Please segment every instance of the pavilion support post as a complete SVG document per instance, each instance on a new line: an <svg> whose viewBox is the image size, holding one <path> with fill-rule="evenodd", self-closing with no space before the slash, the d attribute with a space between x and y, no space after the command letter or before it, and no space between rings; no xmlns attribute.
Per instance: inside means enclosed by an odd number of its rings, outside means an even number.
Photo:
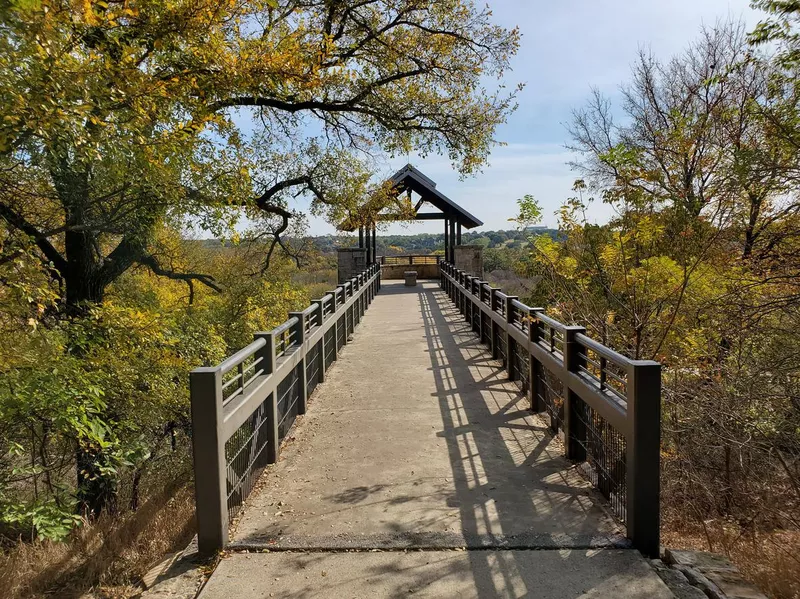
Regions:
<svg viewBox="0 0 800 599"><path fill-rule="evenodd" d="M360 225L359 230L359 236L358 247L360 248L364 248L364 227Z"/></svg>
<svg viewBox="0 0 800 599"><path fill-rule="evenodd" d="M364 229L365 233L365 238L366 260L366 264L371 264L372 260L371 254L372 248L370 237L370 227L366 226Z"/></svg>
<svg viewBox="0 0 800 599"><path fill-rule="evenodd" d="M450 262L449 255L449 220L446 218L444 222L445 223L444 230L444 258L445 262Z"/></svg>
<svg viewBox="0 0 800 599"><path fill-rule="evenodd" d="M460 222L457 225L456 239L456 243L455 245L457 246L462 244L462 226Z"/></svg>
<svg viewBox="0 0 800 599"><path fill-rule="evenodd" d="M455 229L455 220L451 218L449 222L450 230L449 234L450 240L450 253L448 259L450 263L454 263Z"/></svg>
<svg viewBox="0 0 800 599"><path fill-rule="evenodd" d="M374 222L372 225L372 262L375 263L377 262L377 253L376 230L376 226Z"/></svg>

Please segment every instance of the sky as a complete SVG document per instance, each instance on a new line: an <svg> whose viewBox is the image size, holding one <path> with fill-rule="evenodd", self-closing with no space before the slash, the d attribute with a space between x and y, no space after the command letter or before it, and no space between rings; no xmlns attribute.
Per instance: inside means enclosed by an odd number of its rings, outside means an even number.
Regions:
<svg viewBox="0 0 800 599"><path fill-rule="evenodd" d="M593 87L598 88L614 102L619 96L619 86L629 80L630 68L640 48L649 48L657 58L666 59L681 52L698 34L702 25L712 25L720 19L742 19L751 30L762 14L749 8L749 0L489 0L495 22L507 27L519 26L522 36L520 49L506 78L509 84L524 82L526 86L519 98L519 108L497 132L496 138L508 144L494 150L487 166L477 175L461 180L446 157L430 156L423 159L413 156L386 157L381 169L386 177L410 162L437 183L437 188L485 223L479 230L509 229L515 226L507 221L516 213L516 199L531 193L543 207L543 225L556 226L555 211L570 194L576 175L568 165L571 155L565 148L568 137L565 126L570 120L572 110L584 105ZM440 220L389 226L383 233L438 233L442 228ZM334 228L321 220L311 218L310 233L314 235L333 233ZM608 219L609 213L603 205L590 206L589 217L599 223Z"/></svg>

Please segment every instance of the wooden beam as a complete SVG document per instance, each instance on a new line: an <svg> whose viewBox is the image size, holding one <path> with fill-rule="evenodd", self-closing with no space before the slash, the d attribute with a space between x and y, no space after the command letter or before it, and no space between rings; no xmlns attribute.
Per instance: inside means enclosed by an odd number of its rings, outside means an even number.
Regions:
<svg viewBox="0 0 800 599"><path fill-rule="evenodd" d="M443 213L419 213L412 219L406 218L398 214L381 214L377 215L376 220L383 221L393 221L402 220L406 221L413 220L445 220L449 216Z"/></svg>

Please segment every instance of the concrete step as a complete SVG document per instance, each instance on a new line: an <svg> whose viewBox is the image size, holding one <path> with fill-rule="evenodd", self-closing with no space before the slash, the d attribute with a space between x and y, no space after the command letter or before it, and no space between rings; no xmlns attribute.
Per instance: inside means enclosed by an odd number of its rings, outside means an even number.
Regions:
<svg viewBox="0 0 800 599"><path fill-rule="evenodd" d="M635 550L594 549L585 550L562 549L518 551L505 550L326 552L305 552L233 553L223 559L200 595L200 599L261 599L269 597L304 599L308 598L375 599L407 597L440 598L513 598L532 597L542 599L673 599L673 595L646 561Z"/></svg>

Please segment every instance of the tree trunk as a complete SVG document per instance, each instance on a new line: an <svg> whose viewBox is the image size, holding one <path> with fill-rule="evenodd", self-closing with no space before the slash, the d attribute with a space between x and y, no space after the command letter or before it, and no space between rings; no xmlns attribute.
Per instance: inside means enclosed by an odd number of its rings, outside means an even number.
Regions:
<svg viewBox="0 0 800 599"><path fill-rule="evenodd" d="M100 268L99 257L95 254L94 246L96 242L89 233L79 231L65 233L65 255L67 263L67 271L62 274L65 282L66 308L68 314L77 316L84 315L89 306L100 303L104 297L105 286L100 280L98 276Z"/></svg>

